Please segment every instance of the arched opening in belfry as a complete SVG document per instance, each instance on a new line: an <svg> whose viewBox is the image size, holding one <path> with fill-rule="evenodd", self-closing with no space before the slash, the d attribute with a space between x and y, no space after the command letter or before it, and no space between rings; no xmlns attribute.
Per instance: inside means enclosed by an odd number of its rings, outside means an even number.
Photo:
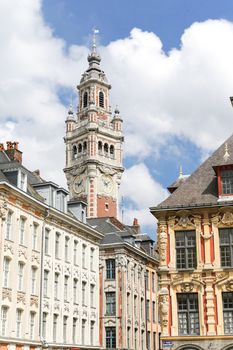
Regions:
<svg viewBox="0 0 233 350"><path fill-rule="evenodd" d="M113 158L114 158L115 151L114 146L115 145L111 145L110 148L110 157Z"/></svg>
<svg viewBox="0 0 233 350"><path fill-rule="evenodd" d="M98 153L101 154L102 154L103 150L103 145L101 141L98 141Z"/></svg>
<svg viewBox="0 0 233 350"><path fill-rule="evenodd" d="M99 93L99 106L103 108L104 108L104 94L101 90Z"/></svg>
<svg viewBox="0 0 233 350"><path fill-rule="evenodd" d="M77 157L77 147L75 144L73 147L73 158L76 159Z"/></svg>
<svg viewBox="0 0 233 350"><path fill-rule="evenodd" d="M83 99L83 106L84 108L87 107L88 103L88 93L86 92L84 92Z"/></svg>
<svg viewBox="0 0 233 350"><path fill-rule="evenodd" d="M78 153L82 153L82 145L81 142L78 146Z"/></svg>
<svg viewBox="0 0 233 350"><path fill-rule="evenodd" d="M105 143L104 146L104 154L107 156L108 155L109 147L107 143Z"/></svg>

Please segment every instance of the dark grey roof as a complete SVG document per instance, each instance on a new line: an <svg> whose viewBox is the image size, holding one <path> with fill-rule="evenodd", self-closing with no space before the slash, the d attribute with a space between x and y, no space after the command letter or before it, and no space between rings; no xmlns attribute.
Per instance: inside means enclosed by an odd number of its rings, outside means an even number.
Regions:
<svg viewBox="0 0 233 350"><path fill-rule="evenodd" d="M0 169L0 181L3 181L8 182L8 180L2 171Z"/></svg>
<svg viewBox="0 0 233 350"><path fill-rule="evenodd" d="M5 163L10 162L9 158L8 157L4 151L1 151L0 154L0 163Z"/></svg>
<svg viewBox="0 0 233 350"><path fill-rule="evenodd" d="M87 219L87 223L94 228L95 228L100 232L104 234L112 233L118 231L118 230L110 221L108 217L103 217L105 218L89 218Z"/></svg>
<svg viewBox="0 0 233 350"><path fill-rule="evenodd" d="M164 208L175 208L189 206L208 205L212 205L217 204L218 198L217 178L213 167L225 165L233 164L233 135L231 135L207 160L202 163L200 167L181 184L178 189L173 192L169 197L157 206L157 209ZM225 150L225 146L227 142L229 155L227 161L224 160ZM150 209L153 211L153 208Z"/></svg>
<svg viewBox="0 0 233 350"><path fill-rule="evenodd" d="M108 235L107 233L101 241L101 244L109 244L118 243L122 243L124 242L122 238L116 233L109 233Z"/></svg>

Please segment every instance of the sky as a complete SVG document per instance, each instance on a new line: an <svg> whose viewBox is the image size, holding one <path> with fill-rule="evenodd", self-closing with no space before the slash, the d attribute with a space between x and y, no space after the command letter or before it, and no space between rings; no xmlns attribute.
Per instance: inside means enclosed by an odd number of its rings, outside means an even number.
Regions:
<svg viewBox="0 0 233 350"><path fill-rule="evenodd" d="M92 31L94 27L99 29L98 50L102 58L101 65L112 85L111 96L112 110L118 104L124 123L124 160L125 172L122 179L120 198L125 198L121 207L124 223L131 224L134 217L138 218L143 230L153 237L156 230L156 222L148 208L161 202L168 194L166 189L179 175L180 165L184 174L189 174L233 132L233 112L229 99L233 92L233 0L126 0L101 0L97 1L65 0L0 0L0 44L1 50L0 63L0 142L19 140L25 165L31 170L40 169L41 176L65 187L66 182L63 172L65 161L65 147L63 139L65 132L65 121L71 97L77 105L77 85L83 72L87 67L87 57L91 44Z"/></svg>

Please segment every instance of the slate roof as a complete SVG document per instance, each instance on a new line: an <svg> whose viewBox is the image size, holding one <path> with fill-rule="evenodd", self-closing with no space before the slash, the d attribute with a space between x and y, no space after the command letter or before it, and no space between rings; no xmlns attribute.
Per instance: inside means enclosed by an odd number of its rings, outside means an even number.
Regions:
<svg viewBox="0 0 233 350"><path fill-rule="evenodd" d="M225 165L233 164L233 135L231 135L207 160L203 162L197 170L191 175L166 199L162 202L155 208L151 208L151 211L156 210L168 208L179 208L193 206L213 205L217 205L218 197L217 178L213 167ZM224 159L225 149L226 142L228 147L229 157L226 162Z"/></svg>

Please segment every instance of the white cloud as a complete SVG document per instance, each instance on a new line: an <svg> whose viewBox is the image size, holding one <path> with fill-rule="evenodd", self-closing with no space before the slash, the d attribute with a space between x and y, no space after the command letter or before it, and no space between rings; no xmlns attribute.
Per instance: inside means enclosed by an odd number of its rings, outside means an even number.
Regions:
<svg viewBox="0 0 233 350"><path fill-rule="evenodd" d="M233 130L233 114L228 98L233 92L233 24L223 20L210 20L202 23L195 23L185 31L181 39L181 49L174 49L167 55L163 52L161 40L154 33L144 32L139 29L133 29L129 37L111 43L105 47L101 47L102 65L113 87L112 92L113 105L119 104L124 122L126 144L125 149L126 154L134 157L141 163L125 172L127 176L137 175L135 192L130 182L127 187L123 181L122 190L135 206L128 210L130 218L134 215L132 211L136 209L142 218L146 217L145 206L153 205L162 198L164 191L151 177L147 168L142 163L145 158L149 156L159 157L161 146L165 145L172 136L188 139L202 149L204 154L213 149ZM59 89L69 88L74 89L87 65L86 58L88 49L80 46L67 47L63 39L55 38L51 28L44 22L41 10L41 0L3 0L0 4L0 19L1 23L0 42L1 53L0 64L0 141L19 140L26 164L32 169L41 168L43 176L64 184L62 170L64 166L65 150L63 139L65 128L66 109L59 100ZM149 222L154 219L148 216L144 221Z"/></svg>

